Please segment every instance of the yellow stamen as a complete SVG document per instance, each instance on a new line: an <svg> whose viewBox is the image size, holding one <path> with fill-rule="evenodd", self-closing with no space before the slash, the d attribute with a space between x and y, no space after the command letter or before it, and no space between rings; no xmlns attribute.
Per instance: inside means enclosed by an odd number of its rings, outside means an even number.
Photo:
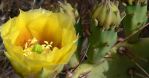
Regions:
<svg viewBox="0 0 149 78"><path fill-rule="evenodd" d="M35 38L33 38L30 43L30 44L34 44L38 42L39 41Z"/></svg>
<svg viewBox="0 0 149 78"><path fill-rule="evenodd" d="M44 41L44 43L48 45L49 44L48 41Z"/></svg>
<svg viewBox="0 0 149 78"><path fill-rule="evenodd" d="M33 49L34 47L35 49L35 45L40 43L38 43L39 41L35 38L31 39L30 39L26 42L24 48L25 46L24 51L26 52L22 55L26 56L30 55L32 53ZM43 48L43 52L47 52L51 51L53 46L52 47L53 42L51 40L50 44L48 41L44 41L43 45L42 43L41 46L42 50ZM37 48L39 48L38 46ZM41 53L42 53L42 52L41 51Z"/></svg>

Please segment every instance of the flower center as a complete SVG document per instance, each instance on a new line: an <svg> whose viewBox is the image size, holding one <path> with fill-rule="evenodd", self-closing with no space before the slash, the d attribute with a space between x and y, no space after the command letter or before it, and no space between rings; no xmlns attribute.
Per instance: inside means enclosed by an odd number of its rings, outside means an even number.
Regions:
<svg viewBox="0 0 149 78"><path fill-rule="evenodd" d="M32 38L34 39L30 39L25 43L23 51L24 49L25 53L24 55L26 56L29 55L33 52L35 52L39 54L45 52L43 53L47 53L51 51L52 51L53 47L53 43L51 40L50 44L48 41L44 41L41 45L39 42L36 38Z"/></svg>

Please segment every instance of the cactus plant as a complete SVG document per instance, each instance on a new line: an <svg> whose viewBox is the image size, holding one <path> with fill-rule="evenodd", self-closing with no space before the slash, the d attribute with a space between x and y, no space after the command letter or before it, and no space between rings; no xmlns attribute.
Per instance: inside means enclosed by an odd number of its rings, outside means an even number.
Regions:
<svg viewBox="0 0 149 78"><path fill-rule="evenodd" d="M115 29L120 23L121 20L119 11L117 6L112 2L108 0L104 1L99 4L98 5L93 14L93 19L97 20L98 24L97 27L95 23L93 23L90 29L91 35L89 37L89 46L88 55L87 53L88 57L88 61L91 63L98 63L107 53L116 42L117 40L117 31ZM101 11L101 15L100 13Z"/></svg>
<svg viewBox="0 0 149 78"><path fill-rule="evenodd" d="M135 2L134 6L131 1L131 3L127 3L129 4L125 7L126 16L123 21L123 23L125 31L126 36L130 35L130 33L131 35L133 31L136 30L146 23L147 19L147 0L144 0L144 2L137 2L137 0L132 2ZM138 39L139 41L139 33L140 35L139 31L138 33L128 40L128 42L133 43L137 41Z"/></svg>
<svg viewBox="0 0 149 78"><path fill-rule="evenodd" d="M116 43L117 39L117 33L114 28L116 24L111 24L106 24L110 17L109 13L106 13L106 11L104 5L106 5L106 9L108 4L105 4L109 1L102 2L94 8L93 19L95 21L90 28L91 34L89 37L89 47L87 59L86 63L89 64L93 65L92 66L87 67L91 69L87 70L85 69L86 67L82 65L79 66L76 72L77 73L77 77L75 75L74 78L78 78L79 77L85 73L87 78L147 78L149 77L148 70L149 69L145 67L148 65L148 55L146 55L148 50L147 46L149 45L148 43L148 39L140 39L139 36L140 32L140 28L146 23L147 17L146 12L147 14L147 8L146 1L144 0L144 2L142 1L136 0L136 4L132 4L131 0L128 3L125 7L126 16L123 20L124 30L126 34L126 40L115 45L114 44ZM124 54L122 49L122 54L121 52L121 48L126 48L124 49ZM121 21L119 16L118 18L119 22ZM79 69L83 72L77 72ZM120 24L118 23L117 23L118 26ZM112 30L112 25L113 25L113 29ZM80 75L80 76L78 76L79 73ZM117 17L112 17L115 18ZM141 14L140 12L141 10ZM105 18L104 16L105 14ZM133 41L133 45L132 43Z"/></svg>
<svg viewBox="0 0 149 78"><path fill-rule="evenodd" d="M81 0L77 1L78 5L74 5L76 9L72 8L71 4L65 1L66 2L55 2L56 6L50 4L50 8L51 6L54 11L50 11L43 9L33 9L29 11L24 11L20 10L20 14L17 16L8 20L4 25L3 23L1 30L0 29L2 39L6 49L5 55L8 58L16 72L20 77L29 78L149 78L149 57L148 53L149 49L149 38L141 38L140 36L141 30L145 27L149 25L149 23L146 24L147 20L147 0ZM125 35L121 39L118 34L121 28ZM33 4L35 7L37 2L40 2L44 4L47 0L43 0L39 1L34 0L35 4ZM88 3L90 5L82 5ZM124 15L125 13L125 17L121 17ZM120 36L122 35L120 31ZM95 3L91 3L95 1ZM90 10L83 10L88 9ZM5 5L0 5L1 6Z"/></svg>

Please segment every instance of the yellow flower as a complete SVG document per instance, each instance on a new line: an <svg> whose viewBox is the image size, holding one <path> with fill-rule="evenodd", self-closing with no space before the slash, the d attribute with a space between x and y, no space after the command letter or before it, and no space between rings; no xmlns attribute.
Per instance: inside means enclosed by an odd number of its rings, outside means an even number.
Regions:
<svg viewBox="0 0 149 78"><path fill-rule="evenodd" d="M11 19L3 25L2 24L1 34L3 41L4 44L6 48L7 52L5 52L6 55L15 69L17 73L24 77L43 78L52 78L60 71L64 64L68 64L67 63L72 55L75 51L77 46L77 37L76 32L74 26L74 19L70 18L69 14L62 12L58 12L56 13L42 9L36 9L25 12L21 11L20 10L20 15Z"/></svg>

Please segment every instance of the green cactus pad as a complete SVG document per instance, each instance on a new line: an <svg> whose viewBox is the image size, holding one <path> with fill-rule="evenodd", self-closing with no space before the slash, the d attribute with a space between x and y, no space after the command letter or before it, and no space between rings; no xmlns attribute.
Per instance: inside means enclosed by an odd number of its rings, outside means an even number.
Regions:
<svg viewBox="0 0 149 78"><path fill-rule="evenodd" d="M122 22L124 27L126 36L128 36L133 33L133 31L137 30L139 28L145 24L147 20L147 5L143 4L145 5L130 5L126 6L125 10L126 12L126 16ZM138 32L135 36L130 39L129 38L129 42L136 42L138 39L139 34Z"/></svg>
<svg viewBox="0 0 149 78"><path fill-rule="evenodd" d="M91 63L96 63L100 62L100 58L101 60L109 51L116 42L117 40L117 33L114 29L108 30L103 31L98 28L99 27L93 26L91 28L91 34L89 38L89 47L87 55L88 55L88 61Z"/></svg>
<svg viewBox="0 0 149 78"><path fill-rule="evenodd" d="M92 72L88 74L88 78L144 78L148 78L144 72L135 64L135 62L139 64L145 71L149 73L149 67L148 69L149 63L149 54L148 56L149 47L148 49L149 43L149 39L141 39L141 41L137 43L132 45L133 44L127 44L128 49L135 55L136 60L134 63L131 59L124 55L119 55L118 53L116 54L111 54L113 55L109 58L106 58L106 60L100 64L93 68ZM130 75L130 71L131 69L135 69L135 72L139 75ZM142 77L141 76L142 74Z"/></svg>

